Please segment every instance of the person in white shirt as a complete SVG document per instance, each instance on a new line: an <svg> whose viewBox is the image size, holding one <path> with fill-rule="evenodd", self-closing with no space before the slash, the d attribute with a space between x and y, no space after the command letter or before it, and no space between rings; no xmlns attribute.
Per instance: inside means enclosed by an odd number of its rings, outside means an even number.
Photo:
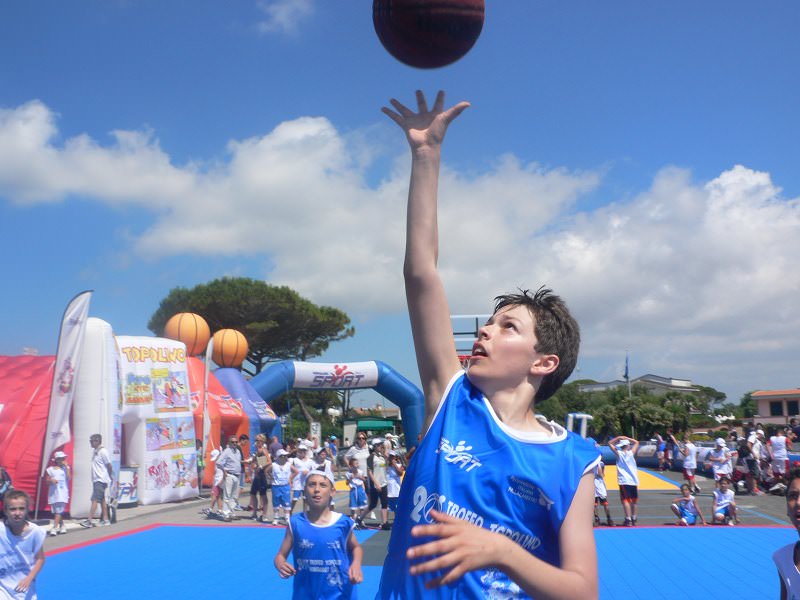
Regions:
<svg viewBox="0 0 800 600"><path fill-rule="evenodd" d="M62 451L58 451L54 453L55 466L48 466L46 471L47 481L49 485L48 492L48 503L50 504L53 515L53 525L49 532L50 537L59 534L65 534L66 530L63 518L66 506L69 501L69 483L71 479L71 471L69 466L65 461L67 455Z"/></svg>
<svg viewBox="0 0 800 600"><path fill-rule="evenodd" d="M776 434L770 437L768 448L771 456L771 463L773 475L776 480L776 484L783 484L785 481L785 476L787 472L788 457L787 444L787 440L783 428L778 428Z"/></svg>
<svg viewBox="0 0 800 600"><path fill-rule="evenodd" d="M711 463L712 472L717 486L719 485L719 480L724 476L729 478L731 474L731 468L730 463L731 459L731 455L724 438L717 438L715 442L716 444L715 449L709 453L707 460Z"/></svg>
<svg viewBox="0 0 800 600"><path fill-rule="evenodd" d="M683 444L679 444L673 435L669 435L675 446L683 457L683 477L691 492L696 493L700 492L701 488L697 485L695 477L697 466L697 448L692 442L688 434L685 434L683 438Z"/></svg>
<svg viewBox="0 0 800 600"><path fill-rule="evenodd" d="M302 497L306 479L309 473L314 467L314 460L308 457L308 452L309 448L306 444L302 443L297 446L297 456L291 460L291 470L290 481L292 493L290 513L293 513L297 503Z"/></svg>
<svg viewBox="0 0 800 600"><path fill-rule="evenodd" d="M617 468L620 497L625 515L624 526L635 526L637 522L638 486L639 485L638 470L635 458L639 448L639 441L626 436L618 436L609 441L609 447L615 454L617 458Z"/></svg>
<svg viewBox="0 0 800 600"><path fill-rule="evenodd" d="M101 519L98 525L103 526L110 525L106 492L113 479L113 467L108 451L102 445L102 435L93 433L90 437L90 444L93 450L91 467L93 488L91 499L91 505L88 518L81 522L80 525L87 528L96 526L92 519L98 504L101 508Z"/></svg>
<svg viewBox="0 0 800 600"><path fill-rule="evenodd" d="M726 475L722 475L718 481L719 489L715 489L713 492L712 513L714 522L720 524L727 523L732 526L740 522L737 515L736 504L734 498L734 492L730 488L730 478Z"/></svg>
<svg viewBox="0 0 800 600"><path fill-rule="evenodd" d="M781 600L790 599L795 600L800 599L800 542L793 542L776 551L772 557L777 568L781 586ZM800 534L800 482L800 469L794 467L789 474L786 495L786 501L787 515L796 530Z"/></svg>
<svg viewBox="0 0 800 600"><path fill-rule="evenodd" d="M0 599L36 600L35 579L46 561L43 546L46 536L45 529L27 520L30 507L30 499L27 493L21 490L10 490L5 494L3 511L5 519L0 519Z"/></svg>

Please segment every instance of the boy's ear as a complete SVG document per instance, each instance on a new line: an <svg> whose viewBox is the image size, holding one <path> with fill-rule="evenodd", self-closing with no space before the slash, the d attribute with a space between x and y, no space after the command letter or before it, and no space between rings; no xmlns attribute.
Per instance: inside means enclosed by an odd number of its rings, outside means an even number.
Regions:
<svg viewBox="0 0 800 600"><path fill-rule="evenodd" d="M530 374L539 377L543 377L555 371L558 366L560 361L558 356L554 354L539 355L536 360L531 364Z"/></svg>

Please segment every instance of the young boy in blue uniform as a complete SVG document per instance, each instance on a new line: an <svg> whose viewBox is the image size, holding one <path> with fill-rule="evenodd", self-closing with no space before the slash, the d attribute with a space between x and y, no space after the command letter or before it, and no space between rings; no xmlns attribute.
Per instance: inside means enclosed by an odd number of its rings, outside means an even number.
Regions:
<svg viewBox="0 0 800 600"><path fill-rule="evenodd" d="M444 111L444 94L440 91L431 110L421 92L417 92L417 113L394 100L383 111L404 130L413 156L407 215L407 236L404 272L408 305L425 404L424 435L406 472L377 598L535 597L589 599L598 595L596 553L592 527L594 487L593 470L600 457L593 445L534 414L534 401L549 398L576 366L580 330L562 300L546 289L498 297L493 315L480 330L465 374L455 348L446 296L438 271L437 191L442 142L449 124L470 105L464 102ZM487 231L487 238L504 233Z"/></svg>
<svg viewBox="0 0 800 600"><path fill-rule="evenodd" d="M358 597L354 586L363 580L361 568L362 550L353 532L356 524L349 517L332 511L330 506L334 493L334 481L332 475L324 471L312 470L307 477L304 488L306 511L292 516L278 553L275 557L274 564L282 579L294 576L292 600L318 599L323 600L353 600ZM294 567L287 560L290 551L294 557Z"/></svg>

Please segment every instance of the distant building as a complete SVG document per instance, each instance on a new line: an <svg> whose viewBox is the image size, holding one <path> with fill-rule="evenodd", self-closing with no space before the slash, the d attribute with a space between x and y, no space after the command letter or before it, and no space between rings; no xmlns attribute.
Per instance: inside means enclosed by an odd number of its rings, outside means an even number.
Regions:
<svg viewBox="0 0 800 600"><path fill-rule="evenodd" d="M790 417L795 417L800 415L800 387L795 389L777 390L770 391L766 390L753 392L752 397L756 403L756 413L754 420L767 424L787 424Z"/></svg>
<svg viewBox="0 0 800 600"><path fill-rule="evenodd" d="M653 374L647 374L630 381L631 386L643 386L650 393L657 396L663 396L668 392L693 393L700 392L699 388L693 386L690 380L665 377L658 376ZM626 387L628 382L621 380L613 380L615 381L601 383L583 384L578 385L578 392L600 392L621 387Z"/></svg>

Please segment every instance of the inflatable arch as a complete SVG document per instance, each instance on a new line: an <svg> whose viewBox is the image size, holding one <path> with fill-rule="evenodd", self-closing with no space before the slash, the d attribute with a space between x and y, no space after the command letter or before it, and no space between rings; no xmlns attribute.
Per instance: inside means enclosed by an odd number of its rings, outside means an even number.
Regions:
<svg viewBox="0 0 800 600"><path fill-rule="evenodd" d="M422 426L424 414L424 398L422 392L412 383L391 367L380 361L349 363L314 363L294 361L281 361L269 367L253 378L250 383L263 400L268 403L276 397L293 389L318 390L361 389L371 388L400 408L407 447L415 445Z"/></svg>

